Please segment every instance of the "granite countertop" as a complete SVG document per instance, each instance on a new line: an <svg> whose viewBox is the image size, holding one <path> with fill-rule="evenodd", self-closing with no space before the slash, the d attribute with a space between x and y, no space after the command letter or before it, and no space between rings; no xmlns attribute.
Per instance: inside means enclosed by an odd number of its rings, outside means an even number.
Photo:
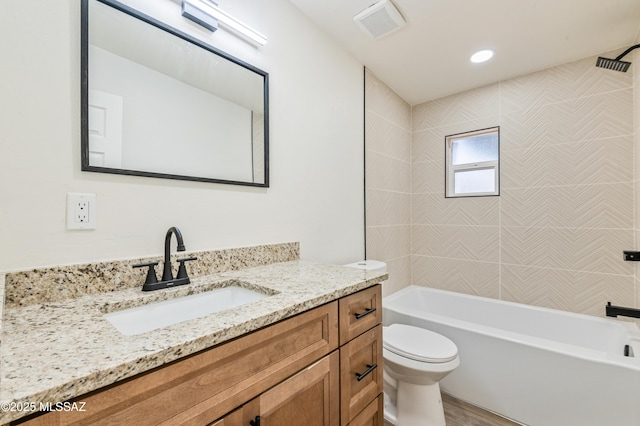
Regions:
<svg viewBox="0 0 640 426"><path fill-rule="evenodd" d="M194 278L190 285L146 293L134 288L104 294L90 295L65 301L18 307L5 307L2 312L0 354L0 425L31 413L28 408L21 412L16 409L65 401L210 347L381 282L387 278L385 274L332 265L319 264L302 261L290 261ZM252 303L184 322L132 336L124 336L103 317L106 312L200 292L233 284L266 291L273 295Z"/></svg>

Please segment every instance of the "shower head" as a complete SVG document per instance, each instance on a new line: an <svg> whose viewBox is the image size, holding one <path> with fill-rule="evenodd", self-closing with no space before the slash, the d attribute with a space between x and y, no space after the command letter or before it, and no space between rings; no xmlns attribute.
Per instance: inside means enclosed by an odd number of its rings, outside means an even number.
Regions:
<svg viewBox="0 0 640 426"><path fill-rule="evenodd" d="M615 59L611 59L602 57L598 57L596 65L598 67L609 69L622 72L626 72L631 64L630 62L622 61L621 59L630 52L636 48L640 47L640 43L629 48L617 57Z"/></svg>
<svg viewBox="0 0 640 426"><path fill-rule="evenodd" d="M596 65L598 67L609 69L622 72L627 72L627 71L631 64L630 62L623 61L616 59L610 59L602 57L598 57Z"/></svg>

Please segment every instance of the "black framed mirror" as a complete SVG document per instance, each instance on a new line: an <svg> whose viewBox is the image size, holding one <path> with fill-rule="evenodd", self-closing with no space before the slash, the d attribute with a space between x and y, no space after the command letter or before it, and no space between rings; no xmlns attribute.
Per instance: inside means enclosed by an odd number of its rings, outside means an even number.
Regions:
<svg viewBox="0 0 640 426"><path fill-rule="evenodd" d="M268 73L225 53L178 29L171 27L116 0L82 0L81 41L81 169L85 171L263 187L269 187L269 150Z"/></svg>

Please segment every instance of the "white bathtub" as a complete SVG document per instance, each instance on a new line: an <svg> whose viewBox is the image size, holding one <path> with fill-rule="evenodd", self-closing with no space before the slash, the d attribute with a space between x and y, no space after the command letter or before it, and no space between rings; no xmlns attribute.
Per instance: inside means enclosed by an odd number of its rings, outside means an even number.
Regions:
<svg viewBox="0 0 640 426"><path fill-rule="evenodd" d="M440 383L443 392L524 424L535 426L640 426L640 332L635 324L490 299L416 286L410 286L383 299L383 324L402 323L429 329L450 338L459 348L460 366ZM630 345L637 357L623 356L625 345Z"/></svg>

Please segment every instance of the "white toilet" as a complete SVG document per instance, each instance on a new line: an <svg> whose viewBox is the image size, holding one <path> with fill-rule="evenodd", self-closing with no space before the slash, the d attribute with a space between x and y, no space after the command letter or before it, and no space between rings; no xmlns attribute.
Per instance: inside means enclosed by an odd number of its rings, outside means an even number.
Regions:
<svg viewBox="0 0 640 426"><path fill-rule="evenodd" d="M455 344L447 338L429 330L402 324L394 324L383 328L384 388L385 396L385 423L400 426L445 426L445 421L440 390L438 382L451 372L459 365L458 350Z"/></svg>
<svg viewBox="0 0 640 426"><path fill-rule="evenodd" d="M385 425L406 426L445 426L445 421L440 390L438 382L459 365L458 350L455 344L446 337L425 329L401 324L393 324L383 328L384 387L385 399ZM345 265L345 266L377 272L387 272L387 263L374 260L367 260Z"/></svg>

